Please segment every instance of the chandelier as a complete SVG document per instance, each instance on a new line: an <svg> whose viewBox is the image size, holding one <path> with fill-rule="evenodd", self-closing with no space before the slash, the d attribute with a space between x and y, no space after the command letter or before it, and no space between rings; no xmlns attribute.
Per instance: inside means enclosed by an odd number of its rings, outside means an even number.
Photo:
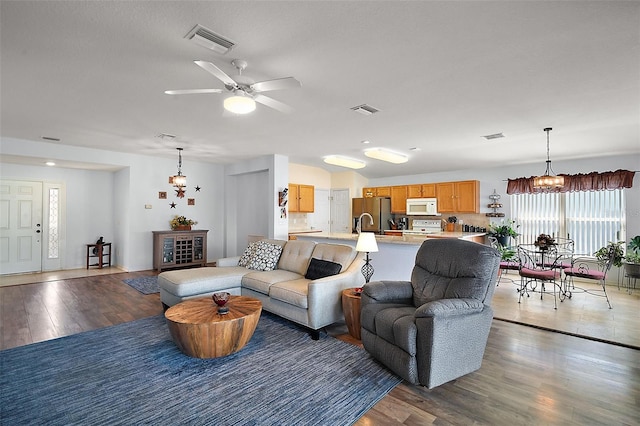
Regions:
<svg viewBox="0 0 640 426"><path fill-rule="evenodd" d="M564 176L555 176L553 170L551 166L551 162L549 152L549 132L553 129L549 127L549 128L542 129L547 133L547 154L546 167L545 174L541 176L537 176L533 178L533 187L539 189L549 190L553 188L560 188L564 186Z"/></svg>
<svg viewBox="0 0 640 426"><path fill-rule="evenodd" d="M183 148L175 148L177 149L179 154L178 171L177 175L170 176L170 182L176 187L181 188L186 186L186 176L182 175L181 169L182 163L182 159L181 155Z"/></svg>

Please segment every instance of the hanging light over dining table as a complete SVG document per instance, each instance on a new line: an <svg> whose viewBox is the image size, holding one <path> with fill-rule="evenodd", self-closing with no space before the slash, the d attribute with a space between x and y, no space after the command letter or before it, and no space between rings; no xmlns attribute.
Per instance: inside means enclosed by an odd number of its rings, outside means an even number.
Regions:
<svg viewBox="0 0 640 426"><path fill-rule="evenodd" d="M554 172L551 166L551 163L549 151L549 132L553 129L549 127L544 129L543 129L547 134L547 152L546 169L544 175L540 176L533 177L533 187L538 189L542 189L549 190L555 188L562 188L565 184L563 176L554 175Z"/></svg>

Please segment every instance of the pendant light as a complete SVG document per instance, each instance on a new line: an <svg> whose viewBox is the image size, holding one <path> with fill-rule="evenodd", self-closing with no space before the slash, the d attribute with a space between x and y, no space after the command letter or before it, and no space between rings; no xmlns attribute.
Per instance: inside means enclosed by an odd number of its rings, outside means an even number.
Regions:
<svg viewBox="0 0 640 426"><path fill-rule="evenodd" d="M549 127L549 128L542 129L547 133L547 154L546 167L545 174L541 176L537 176L533 178L533 187L537 189L549 190L555 188L562 188L564 185L564 176L555 176L553 170L551 166L551 162L549 152L549 132L553 129Z"/></svg>
<svg viewBox="0 0 640 426"><path fill-rule="evenodd" d="M177 149L179 154L178 171L177 175L171 176L170 179L171 183L176 187L180 188L186 186L186 176L182 175L181 168L182 163L182 159L181 154L183 150L183 148L175 148Z"/></svg>

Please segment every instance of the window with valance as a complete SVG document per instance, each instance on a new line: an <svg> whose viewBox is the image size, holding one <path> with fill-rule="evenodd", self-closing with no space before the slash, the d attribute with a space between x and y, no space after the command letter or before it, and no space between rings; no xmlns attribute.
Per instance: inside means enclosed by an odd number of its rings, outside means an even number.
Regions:
<svg viewBox="0 0 640 426"><path fill-rule="evenodd" d="M564 186L560 188L542 189L532 187L534 177L510 179L508 179L507 190L507 194L526 194L562 192L589 191L610 190L626 188L631 188L633 183L635 172L626 170L616 170L618 171L601 172L593 172L586 174L579 174L571 175L561 174L564 178Z"/></svg>

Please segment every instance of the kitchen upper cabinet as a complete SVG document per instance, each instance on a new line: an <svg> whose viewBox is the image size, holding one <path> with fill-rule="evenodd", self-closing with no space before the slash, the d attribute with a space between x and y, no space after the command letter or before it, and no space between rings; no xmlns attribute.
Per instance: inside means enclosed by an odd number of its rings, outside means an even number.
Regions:
<svg viewBox="0 0 640 426"><path fill-rule="evenodd" d="M390 187L364 187L362 191L363 195L363 198L378 197L390 197L391 194Z"/></svg>
<svg viewBox="0 0 640 426"><path fill-rule="evenodd" d="M438 204L438 211L441 213L479 213L480 208L479 203L479 181L473 180L471 181L445 182L436 184L436 192Z"/></svg>
<svg viewBox="0 0 640 426"><path fill-rule="evenodd" d="M421 184L407 185L407 198L436 198L436 183L430 183L428 184Z"/></svg>
<svg viewBox="0 0 640 426"><path fill-rule="evenodd" d="M405 214L406 212L407 187L408 186L390 186L391 208L391 213Z"/></svg>
<svg viewBox="0 0 640 426"><path fill-rule="evenodd" d="M310 185L297 184L289 183L289 212L310 213L314 212L314 186Z"/></svg>

